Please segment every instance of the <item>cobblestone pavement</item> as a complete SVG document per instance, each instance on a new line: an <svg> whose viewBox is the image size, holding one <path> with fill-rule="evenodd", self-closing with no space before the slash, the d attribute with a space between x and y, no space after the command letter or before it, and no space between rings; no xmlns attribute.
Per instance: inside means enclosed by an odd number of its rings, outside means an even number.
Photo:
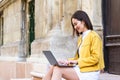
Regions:
<svg viewBox="0 0 120 80"><path fill-rule="evenodd" d="M100 75L100 80L120 80L120 75L116 75L107 73L103 73L101 74Z"/></svg>

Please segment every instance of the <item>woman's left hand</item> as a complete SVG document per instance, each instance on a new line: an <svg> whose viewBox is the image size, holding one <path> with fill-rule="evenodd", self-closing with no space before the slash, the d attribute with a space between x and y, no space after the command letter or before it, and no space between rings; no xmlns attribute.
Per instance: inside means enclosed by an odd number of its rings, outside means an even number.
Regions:
<svg viewBox="0 0 120 80"><path fill-rule="evenodd" d="M77 60L59 60L58 63L66 65L73 64L77 64L78 63Z"/></svg>

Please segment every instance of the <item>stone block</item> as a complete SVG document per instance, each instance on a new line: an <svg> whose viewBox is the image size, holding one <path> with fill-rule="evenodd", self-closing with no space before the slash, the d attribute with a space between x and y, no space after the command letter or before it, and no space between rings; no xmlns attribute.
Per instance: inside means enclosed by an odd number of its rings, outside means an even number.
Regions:
<svg viewBox="0 0 120 80"><path fill-rule="evenodd" d="M25 71L26 63L24 62L17 62L16 65L16 77L19 78L25 78Z"/></svg>
<svg viewBox="0 0 120 80"><path fill-rule="evenodd" d="M77 1L79 0L74 0L70 1L68 0L64 0L63 7L64 5L63 9L64 7L63 12L63 16L64 14L63 21L62 26L61 26L64 33L64 34L69 36L72 35L72 30L71 21L71 17L73 13L77 10L77 5L73 5L73 4L77 4ZM72 6L71 7L71 5L72 5Z"/></svg>
<svg viewBox="0 0 120 80"><path fill-rule="evenodd" d="M1 56L9 56L14 57L18 55L19 49L19 43L18 42L14 42L16 43L6 44L2 46L1 47Z"/></svg>
<svg viewBox="0 0 120 80"><path fill-rule="evenodd" d="M15 71L16 71L15 65L16 66L15 62L1 61L0 62L0 78L3 80L8 80L12 77L15 77L16 75Z"/></svg>
<svg viewBox="0 0 120 80"><path fill-rule="evenodd" d="M8 6L8 7L4 9L4 44L17 41L18 40L20 40L20 33L21 19L21 5L20 0L18 0L16 1ZM17 12L16 10L17 8Z"/></svg>

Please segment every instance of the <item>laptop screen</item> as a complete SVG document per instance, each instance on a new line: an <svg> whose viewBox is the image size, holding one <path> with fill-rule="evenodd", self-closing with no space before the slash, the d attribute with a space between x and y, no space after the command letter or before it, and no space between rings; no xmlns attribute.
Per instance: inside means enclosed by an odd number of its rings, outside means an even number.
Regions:
<svg viewBox="0 0 120 80"><path fill-rule="evenodd" d="M51 51L43 51L44 54L48 60L51 65L57 65L58 63L54 56L53 55Z"/></svg>

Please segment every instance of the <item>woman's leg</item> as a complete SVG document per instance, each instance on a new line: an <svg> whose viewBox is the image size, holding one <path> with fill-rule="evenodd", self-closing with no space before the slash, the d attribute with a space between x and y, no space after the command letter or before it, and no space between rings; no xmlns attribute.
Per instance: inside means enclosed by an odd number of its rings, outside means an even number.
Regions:
<svg viewBox="0 0 120 80"><path fill-rule="evenodd" d="M45 78L44 76L42 80L51 80L52 75L54 67L55 66L50 66L50 70L48 72L45 76Z"/></svg>
<svg viewBox="0 0 120 80"><path fill-rule="evenodd" d="M53 71L52 78L51 80L61 80L62 77L68 80L79 80L79 78L77 74L74 69L75 68L70 67L72 68L66 68L68 67L64 68L66 67L61 67L55 66Z"/></svg>

